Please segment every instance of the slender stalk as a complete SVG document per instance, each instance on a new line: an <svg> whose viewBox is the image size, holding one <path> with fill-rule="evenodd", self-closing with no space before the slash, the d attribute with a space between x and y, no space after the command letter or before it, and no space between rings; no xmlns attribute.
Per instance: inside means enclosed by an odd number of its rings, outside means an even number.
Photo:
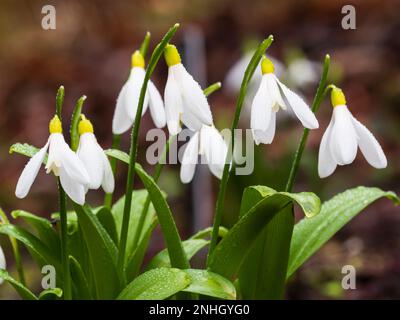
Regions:
<svg viewBox="0 0 400 320"><path fill-rule="evenodd" d="M239 95L236 106L236 109L231 128L231 139L229 145L229 150L227 156L222 178L219 186L219 190L217 198L215 215L214 217L213 228L207 262L208 263L211 255L217 243L218 233L222 218L222 214L226 190L230 172L229 171L231 159L231 151L234 150L234 130L237 128L248 85L259 63L261 58L265 53L265 52L272 43L273 39L272 35L271 35L261 43L255 52L245 72L242 82Z"/></svg>
<svg viewBox="0 0 400 320"><path fill-rule="evenodd" d="M121 135L115 134L113 134L112 145L112 149L119 149L120 147L121 139ZM113 196L113 193L106 193L104 197L104 206L110 209L111 209ZM112 157L110 160L110 163L113 175L115 176L116 172L117 164L117 159Z"/></svg>
<svg viewBox="0 0 400 320"><path fill-rule="evenodd" d="M13 253L15 259L16 267L18 273L19 281L24 285L26 285L25 276L23 268L21 256L18 243L16 239L13 237L9 236L9 239L12 247ZM10 223L4 211L0 208L0 217L4 224L10 224Z"/></svg>
<svg viewBox="0 0 400 320"><path fill-rule="evenodd" d="M65 192L62 187L59 179L58 178L59 200L60 221L61 239L61 250L62 262L64 278L64 285L63 292L65 300L69 300L72 298L71 287L71 280L69 262L68 256L67 235L67 221L66 200L66 196Z"/></svg>
<svg viewBox="0 0 400 320"><path fill-rule="evenodd" d="M300 162L303 154L310 130L311 129L305 128L301 139L295 154L292 164L288 180L286 185L285 192L291 192L294 184L295 180L299 167ZM324 63L323 71L321 77L317 91L313 101L311 109L312 109L313 113L317 112L325 95L327 90L325 89L330 62L330 56L326 55Z"/></svg>
<svg viewBox="0 0 400 320"><path fill-rule="evenodd" d="M125 259L127 238L130 216L133 186L134 182L135 166L137 155L138 137L144 100L147 89L147 85L151 75L152 74L159 59L163 53L165 47L176 31L180 24L175 24L167 33L155 49L150 59L141 90L137 110L134 124L132 130L130 152L130 160L128 170L124 208L119 247L118 261L117 266L120 273L123 274Z"/></svg>

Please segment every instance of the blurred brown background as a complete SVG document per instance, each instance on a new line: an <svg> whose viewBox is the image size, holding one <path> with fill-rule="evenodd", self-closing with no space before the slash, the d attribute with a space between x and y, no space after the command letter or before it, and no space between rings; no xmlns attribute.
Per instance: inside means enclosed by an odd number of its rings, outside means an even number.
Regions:
<svg viewBox="0 0 400 320"><path fill-rule="evenodd" d="M206 84L222 81L230 68L241 56L246 43L273 34L275 41L267 53L287 64L291 52L301 51L305 58L319 63L328 52L333 62L332 79L345 90L349 107L353 114L374 133L386 152L389 165L385 170L373 170L359 154L353 165L338 168L333 176L321 181L317 175L317 153L320 140L330 118L331 110L327 98L319 111L320 128L311 133L295 190L315 191L324 201L347 188L359 185L374 186L399 192L400 165L399 161L400 111L400 37L399 1L393 0L336 1L196 0L84 1L20 1L2 0L0 4L0 205L6 212L19 208L45 216L57 209L57 196L54 180L40 173L28 197L20 202L14 195L15 183L27 159L21 156L7 154L11 143L22 142L43 146L48 135L48 122L54 111L55 92L60 84L65 86L64 118L68 120L76 100L83 94L88 96L84 111L93 121L98 139L105 148L111 147L111 122L116 97L129 72L131 54L139 45L147 29L152 33L151 50L175 21L182 25L173 41L181 47L186 31L194 27L204 35ZM288 298L332 298L363 299L400 298L400 218L398 210L388 201L380 200L351 222L308 263L291 283L288 292ZM279 124L273 145L256 147L255 175L231 178L226 204L225 224L229 226L236 217L243 187L253 184L265 184L279 189L284 185L293 154L302 132L300 124L289 119ZM175 211L182 236L186 238L193 230L192 200L200 190L193 186L182 185L179 180L179 165L170 165L163 173L160 184L169 193L169 201ZM218 129L230 126L235 103L235 96L223 90L209 98ZM346 263L357 267L357 290L342 291L340 284L342 267ZM341 29L341 9L347 3L356 7L357 30ZM57 14L56 30L41 29L42 5L54 4ZM162 93L165 85L167 69L161 58L153 79ZM125 166L118 166L117 197L121 195L125 180ZM310 103L317 85L313 84L299 90ZM1 237L0 242L5 249L11 272L13 263L7 239ZM103 196L102 191L92 192L87 196L91 203L100 204ZM7 284L0 287L0 298L16 297ZM154 125L147 114L141 130L143 134ZM208 208L212 208L218 181L212 178L213 190ZM160 234L154 238L153 253L163 245ZM123 149L127 151L129 134L123 137ZM143 164L146 141L142 140L141 155ZM242 126L248 128L248 122L243 121Z"/></svg>

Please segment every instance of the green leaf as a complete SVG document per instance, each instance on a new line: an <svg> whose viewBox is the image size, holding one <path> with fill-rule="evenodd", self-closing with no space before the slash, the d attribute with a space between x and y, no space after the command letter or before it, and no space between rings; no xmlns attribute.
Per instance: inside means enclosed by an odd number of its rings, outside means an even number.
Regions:
<svg viewBox="0 0 400 320"><path fill-rule="evenodd" d="M209 228L206 228L197 232L197 233L190 237L190 239L203 239L206 237L210 236L212 232L212 227L207 227ZM220 225L218 234L222 239L228 233L228 229Z"/></svg>
<svg viewBox="0 0 400 320"><path fill-rule="evenodd" d="M58 116L61 121L62 119L62 115L61 117L62 112L62 108L64 100L65 92L64 86L61 85L58 89L56 96L56 113Z"/></svg>
<svg viewBox="0 0 400 320"><path fill-rule="evenodd" d="M190 239L182 242L183 248L187 257L189 260L199 251L208 245L210 241L202 239ZM145 269L148 270L163 267L171 267L171 266L167 249L164 249L154 256Z"/></svg>
<svg viewBox="0 0 400 320"><path fill-rule="evenodd" d="M303 219L295 225L292 239L291 246L287 277L289 277L310 257L338 231L354 217L369 205L379 199L385 197L393 201L396 206L400 203L400 199L395 193L388 191L383 191L377 188L357 187L346 191L337 195L330 200L323 203L321 211L318 216L311 219Z"/></svg>
<svg viewBox="0 0 400 320"><path fill-rule="evenodd" d="M111 238L114 242L116 245L118 242L118 238L116 226L115 222L114 217L109 208L105 207L101 207L97 212L96 215L99 221L107 232Z"/></svg>
<svg viewBox="0 0 400 320"><path fill-rule="evenodd" d="M190 277L187 272L174 268L161 268L157 269L153 269L140 275L127 286L120 294L117 299L122 300L159 300L166 299L186 288L191 282Z"/></svg>
<svg viewBox="0 0 400 320"><path fill-rule="evenodd" d="M73 281L75 292L74 298L76 299L83 300L87 300L92 299L87 279L82 269L80 264L73 256L69 256L70 269L71 273L71 277Z"/></svg>
<svg viewBox="0 0 400 320"><path fill-rule="evenodd" d="M55 289L47 289L41 292L39 296L39 300L58 300L62 298L63 293L62 289L58 288L53 288Z"/></svg>
<svg viewBox="0 0 400 320"><path fill-rule="evenodd" d="M72 150L75 151L77 150L79 142L79 137L78 126L81 114L83 104L85 101L87 97L84 95L80 97L76 103L72 116L70 129L71 147Z"/></svg>
<svg viewBox="0 0 400 320"><path fill-rule="evenodd" d="M6 281L13 286L22 299L27 300L37 300L38 298L27 288L22 284L10 276L6 270L0 269L0 278Z"/></svg>
<svg viewBox="0 0 400 320"><path fill-rule="evenodd" d="M105 150L105 152L107 155L127 164L129 164L129 155L126 153L120 150L116 149L107 149L109 150Z"/></svg>
<svg viewBox="0 0 400 320"><path fill-rule="evenodd" d="M128 233L126 252L126 258L130 257L135 249L134 247L133 240L135 239L136 227L139 221L142 210L148 194L146 190L137 190L132 192L132 201L129 224ZM113 206L111 211L114 218L115 223L117 232L119 238L121 230L123 215L125 196L122 196ZM156 217L154 208L151 204L147 213L143 227L141 231L141 235L139 238L139 242L141 242L143 238L147 233L155 218Z"/></svg>
<svg viewBox="0 0 400 320"><path fill-rule="evenodd" d="M212 297L223 299L236 300L236 290L234 285L230 281L219 275L215 273L205 270L192 269L188 269L184 270L189 276L191 281L190 285L184 289L182 291L200 294Z"/></svg>
<svg viewBox="0 0 400 320"><path fill-rule="evenodd" d="M237 276L238 272L244 261L247 254L257 238L261 233L268 222L278 213L284 208L295 201L304 209L308 210L309 214L320 211L320 202L318 197L311 193L300 193L295 196L289 193L283 192L274 192L274 190L263 186L254 186L246 189L246 190L251 188L262 195L261 200L256 203L245 210L245 212L239 220L217 246L210 257L209 264L209 269L227 278L232 280Z"/></svg>
<svg viewBox="0 0 400 320"><path fill-rule="evenodd" d="M80 227L84 236L85 242L88 248L92 274L95 282L96 292L98 299L111 299L115 298L118 292L120 280L116 269L117 249L115 244L88 205L81 206L74 204L75 211L77 212L79 224Z"/></svg>
<svg viewBox="0 0 400 320"><path fill-rule="evenodd" d="M46 219L25 211L23 210L16 210L11 212L11 214L14 219L21 218L23 219L37 231L39 239L43 241L47 245L51 251L55 252L59 251L60 247L60 243L59 238L57 234L50 221Z"/></svg>
<svg viewBox="0 0 400 320"><path fill-rule="evenodd" d="M40 149L26 143L22 144L23 143L16 143L12 145L9 150L9 154L17 153L28 157L33 157ZM43 164L46 164L48 155L46 153L46 155L43 161Z"/></svg>
<svg viewBox="0 0 400 320"><path fill-rule="evenodd" d="M61 271L60 259L59 252L52 252L42 241L32 234L20 227L13 225L9 224L0 225L0 233L5 234L11 236L15 238L21 242L31 251L41 259L44 263L53 265L57 269L57 274L62 274Z"/></svg>
<svg viewBox="0 0 400 320"><path fill-rule="evenodd" d="M152 223L139 243L136 248L132 253L128 260L126 267L126 271L127 280L130 281L134 279L140 271L143 261L145 254L147 250L151 235L158 223L156 216L154 219Z"/></svg>

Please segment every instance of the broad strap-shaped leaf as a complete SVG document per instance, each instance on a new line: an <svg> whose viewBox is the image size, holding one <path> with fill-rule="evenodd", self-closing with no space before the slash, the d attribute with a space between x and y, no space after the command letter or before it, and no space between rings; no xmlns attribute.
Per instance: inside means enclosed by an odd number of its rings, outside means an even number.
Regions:
<svg viewBox="0 0 400 320"><path fill-rule="evenodd" d="M63 293L62 289L58 288L53 288L55 289L47 289L43 291L39 294L39 300L58 300L62 298Z"/></svg>
<svg viewBox="0 0 400 320"><path fill-rule="evenodd" d="M43 241L53 252L57 252L60 248L60 243L59 238L54 228L49 220L35 215L26 211L22 210L16 210L11 212L11 214L14 219L21 218L24 220L36 230L38 234L39 239Z"/></svg>
<svg viewBox="0 0 400 320"><path fill-rule="evenodd" d="M49 249L41 240L29 232L20 227L10 224L4 224L0 226L0 233L5 234L11 236L15 238L25 245L27 249L39 257L41 261L45 262L46 264L50 264L54 266L57 270L57 274L62 275L60 261L59 252L54 252Z"/></svg>
<svg viewBox="0 0 400 320"><path fill-rule="evenodd" d="M141 213L148 194L146 190L136 190L132 192L132 201L129 224L127 241L126 254L126 260L130 257L135 249L133 243L136 236L136 226L138 225ZM118 236L118 238L121 231L121 227L122 223L125 198L125 196L123 196L114 204L111 211L114 218ZM147 234L150 227L156 216L155 211L153 205L150 205L144 222L138 242L139 244L143 239L146 233Z"/></svg>
<svg viewBox="0 0 400 320"><path fill-rule="evenodd" d="M0 278L4 280L13 286L22 299L27 300L38 300L38 299L31 291L18 281L16 280L8 274L8 272L2 269L0 269Z"/></svg>
<svg viewBox="0 0 400 320"><path fill-rule="evenodd" d="M112 299L117 296L121 278L118 275L116 267L117 249L115 244L88 205L81 206L74 204L75 211L77 212L79 225L82 230L85 242L88 249L92 275L94 279L96 291L96 295L98 299Z"/></svg>
<svg viewBox="0 0 400 320"><path fill-rule="evenodd" d="M115 222L114 217L109 208L105 207L101 207L96 213L97 218L109 235L116 245L118 242L118 237L117 230Z"/></svg>
<svg viewBox="0 0 400 320"><path fill-rule="evenodd" d="M219 275L210 271L205 270L193 269L184 270L189 276L191 281L190 285L181 291L194 293L208 296L221 299L236 300L236 290L234 285L230 281Z"/></svg>
<svg viewBox="0 0 400 320"><path fill-rule="evenodd" d="M191 278L185 271L174 268L160 268L156 269L153 269L142 274L132 281L119 295L117 299L122 300L160 300L169 298L187 287L191 282Z"/></svg>
<svg viewBox="0 0 400 320"><path fill-rule="evenodd" d="M312 193L305 192L294 195L290 193L282 192L274 192L274 190L263 186L254 186L248 188L253 188L263 196L260 201L248 208L236 224L231 228L227 234L217 246L210 258L209 269L231 280L235 279L244 261L247 254L257 238L261 233L268 222L278 213L284 208L294 202L298 203L303 210L307 212L308 216L318 213L320 209L320 202L318 197Z"/></svg>
<svg viewBox="0 0 400 320"><path fill-rule="evenodd" d="M92 296L90 291L89 284L80 264L73 256L69 256L69 260L70 266L71 277L73 280L74 298L76 299L83 300L87 300L92 299Z"/></svg>
<svg viewBox="0 0 400 320"><path fill-rule="evenodd" d="M33 157L40 149L36 147L26 143L15 143L10 147L9 152L11 154L16 153L29 157ZM47 162L47 153L43 161L43 164L46 164Z"/></svg>
<svg viewBox="0 0 400 320"><path fill-rule="evenodd" d="M310 257L338 231L353 218L369 205L379 199L385 197L391 200L397 205L400 203L400 199L395 193L375 188L364 187L360 186L346 191L335 196L330 200L323 203L321 211L319 215L310 219L303 219L295 225L291 243L290 254L287 277L289 277Z"/></svg>

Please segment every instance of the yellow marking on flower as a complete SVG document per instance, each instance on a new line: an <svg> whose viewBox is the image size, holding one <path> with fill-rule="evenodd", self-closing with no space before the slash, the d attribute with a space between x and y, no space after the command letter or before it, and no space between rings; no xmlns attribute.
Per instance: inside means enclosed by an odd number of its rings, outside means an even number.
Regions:
<svg viewBox="0 0 400 320"><path fill-rule="evenodd" d="M49 123L49 130L50 134L57 133L62 133L62 125L60 120L58 116L56 114Z"/></svg>
<svg viewBox="0 0 400 320"><path fill-rule="evenodd" d="M346 105L346 101L345 96L343 92L340 88L334 87L333 87L331 91L331 102L333 107L335 107L339 105Z"/></svg>
<svg viewBox="0 0 400 320"><path fill-rule="evenodd" d="M271 60L264 56L261 62L261 67L262 75L270 73L274 73L275 67L274 69L274 65Z"/></svg>
<svg viewBox="0 0 400 320"><path fill-rule="evenodd" d="M165 48L164 51L164 55L167 65L170 67L175 65L181 63L181 58L179 53L175 45L168 44Z"/></svg>
<svg viewBox="0 0 400 320"><path fill-rule="evenodd" d="M94 132L92 123L86 118L84 114L81 114L81 121L79 122L78 129L80 135L82 135L85 133L92 133Z"/></svg>
<svg viewBox="0 0 400 320"><path fill-rule="evenodd" d="M143 56L140 52L141 51L137 50L132 54L131 61L131 65L133 69L133 67L137 67L144 68L145 66L145 60Z"/></svg>

